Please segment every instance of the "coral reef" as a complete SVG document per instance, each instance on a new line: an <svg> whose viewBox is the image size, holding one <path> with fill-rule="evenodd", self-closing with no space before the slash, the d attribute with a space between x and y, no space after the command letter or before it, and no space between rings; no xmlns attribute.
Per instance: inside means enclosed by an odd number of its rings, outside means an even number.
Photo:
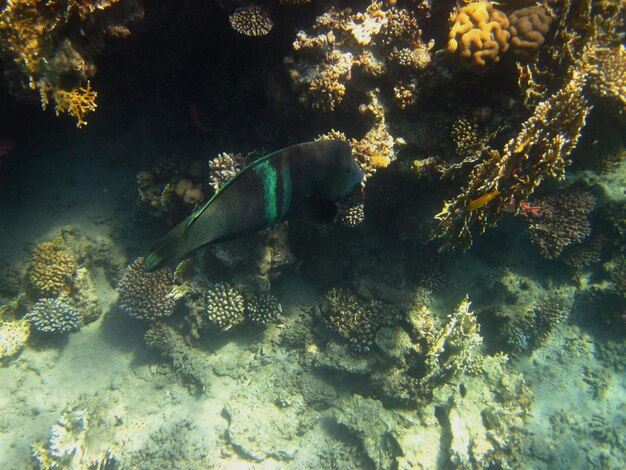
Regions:
<svg viewBox="0 0 626 470"><path fill-rule="evenodd" d="M514 11L508 17L510 24L509 30L511 35L510 44L511 50L519 56L523 57L532 55L536 53L545 41L545 37L549 31L553 19L542 5L535 5Z"/></svg>
<svg viewBox="0 0 626 470"><path fill-rule="evenodd" d="M511 35L509 31L509 21L506 14L494 8L494 2L480 1L469 4L457 9L451 16L452 27L449 33L449 40L447 46L448 52L461 60L463 64L474 67L483 67L489 62L498 62L502 54L508 50Z"/></svg>
<svg viewBox="0 0 626 470"><path fill-rule="evenodd" d="M536 106L531 117L524 122L519 133L504 146L504 150L500 152L486 148L482 153L482 160L475 164L470 172L467 184L454 199L445 201L443 208L436 218L439 222L433 236L441 241L444 248L460 247L467 249L472 243L472 223L477 222L479 231L483 232L487 226L494 225L507 207L513 206L518 208L546 178L563 179L566 166L570 163L568 157L578 142L589 108L582 92L586 77L575 71L567 85Z"/></svg>
<svg viewBox="0 0 626 470"><path fill-rule="evenodd" d="M346 289L332 288L325 296L327 305L322 308L322 313L324 318L333 331L349 343L352 349L357 352L368 352L374 344L377 331L383 326L397 322L397 315L393 315L393 309L377 301L363 302L353 293Z"/></svg>
<svg viewBox="0 0 626 470"><path fill-rule="evenodd" d="M32 454L41 469L68 468L107 469L114 470L121 467L119 459L110 449L103 452L96 452L88 446L88 437L90 420L88 410L75 405L65 410L58 421L51 427L51 437L47 443L35 443L32 447Z"/></svg>
<svg viewBox="0 0 626 470"><path fill-rule="evenodd" d="M21 350L28 340L30 333L30 323L26 319L21 320L5 321L0 317L0 360L14 355Z"/></svg>
<svg viewBox="0 0 626 470"><path fill-rule="evenodd" d="M174 283L174 274L170 268L166 267L153 272L145 272L145 259L141 256L131 263L120 280L117 289L119 295L118 302L121 309L131 316L138 319L152 321L173 315L177 299L181 297L182 293Z"/></svg>
<svg viewBox="0 0 626 470"><path fill-rule="evenodd" d="M430 51L435 43L424 44L421 40L421 33L414 15L410 10L396 7L386 8L375 0L362 12L354 12L350 9L340 10L333 8L316 18L311 34L304 31L299 31L293 44L295 55L286 60L294 90L299 93L301 102L314 110L332 111L342 104L348 88L362 94L375 91L369 80L389 82L394 93L389 99L397 99L398 104L403 108L415 103L422 90L421 72L431 63Z"/></svg>
<svg viewBox="0 0 626 470"><path fill-rule="evenodd" d="M245 303L244 298L240 292L233 286L227 283L217 283L206 294L206 311L203 315L207 321L214 325L221 331L226 331L239 324L245 320Z"/></svg>
<svg viewBox="0 0 626 470"><path fill-rule="evenodd" d="M214 158L209 161L209 170L210 174L209 179L209 184L213 187L216 192L221 188L223 184L233 177L243 169L247 162L251 162L256 154L249 154L245 156L241 154L224 152L219 154Z"/></svg>
<svg viewBox="0 0 626 470"><path fill-rule="evenodd" d="M36 303L25 317L31 324L35 330L44 333L53 333L57 334L78 331L81 327L81 316L77 309L60 299L42 298Z"/></svg>
<svg viewBox="0 0 626 470"><path fill-rule="evenodd" d="M573 190L568 190L534 198L531 203L542 209L539 217L528 217L528 231L531 239L538 247L543 256L549 259L559 257L566 246L582 242L591 232L591 227L589 215L595 206L595 199L590 193Z"/></svg>
<svg viewBox="0 0 626 470"><path fill-rule="evenodd" d="M173 370L187 387L192 394L199 395L207 391L208 387L208 382L203 372L205 368L199 359L199 356L195 350L186 344L184 339L176 330L160 321L155 321L149 327L144 336L144 340L149 347L153 348L171 362L171 366Z"/></svg>
<svg viewBox="0 0 626 470"><path fill-rule="evenodd" d="M128 32L125 24L143 16L143 10L136 0L103 0L96 2L78 2L66 0L52 3L43 3L31 0L12 0L5 3L0 11L0 53L6 60L9 82L13 93L18 96L38 94L44 109L53 101L56 114L67 113L76 118L78 128L86 125L85 115L96 109L97 92L91 90L88 78L94 75L96 69L92 58L103 46L105 36L118 34L122 31Z"/></svg>
<svg viewBox="0 0 626 470"><path fill-rule="evenodd" d="M263 7L256 5L251 5L237 8L234 13L230 15L229 20L232 28L240 34L248 36L265 36L270 32L274 25L268 11Z"/></svg>
<svg viewBox="0 0 626 470"><path fill-rule="evenodd" d="M70 295L74 290L74 279L78 265L75 256L64 248L61 239L56 239L55 241L43 242L36 246L33 252L29 270L29 278L32 285L38 292L44 295L51 295L55 296L63 294Z"/></svg>
<svg viewBox="0 0 626 470"><path fill-rule="evenodd" d="M599 96L610 100L611 104L611 108L620 118L622 122L626 122L626 51L625 47L623 44L611 47L588 47L586 59L590 66L590 89Z"/></svg>
<svg viewBox="0 0 626 470"><path fill-rule="evenodd" d="M282 306L276 297L270 293L259 293L246 303L246 316L253 324L264 325L277 322L281 318L282 312Z"/></svg>

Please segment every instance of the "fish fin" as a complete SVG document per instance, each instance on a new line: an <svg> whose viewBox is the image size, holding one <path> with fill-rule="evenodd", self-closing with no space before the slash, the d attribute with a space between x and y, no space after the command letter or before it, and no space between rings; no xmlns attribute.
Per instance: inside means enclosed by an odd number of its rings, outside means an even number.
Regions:
<svg viewBox="0 0 626 470"><path fill-rule="evenodd" d="M319 196L315 196L307 212L307 218L314 222L322 224L328 224L334 221L337 214L338 210L335 204L331 201Z"/></svg>
<svg viewBox="0 0 626 470"><path fill-rule="evenodd" d="M167 263L185 255L188 251L188 243L184 236L189 223L189 221L180 224L175 227L158 241L151 249L149 253L145 255L146 271L152 271Z"/></svg>

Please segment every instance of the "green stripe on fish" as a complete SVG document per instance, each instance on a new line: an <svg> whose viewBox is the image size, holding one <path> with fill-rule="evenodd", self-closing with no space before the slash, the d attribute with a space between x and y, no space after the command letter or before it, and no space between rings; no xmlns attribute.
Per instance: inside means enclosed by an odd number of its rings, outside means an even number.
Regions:
<svg viewBox="0 0 626 470"><path fill-rule="evenodd" d="M204 245L232 239L270 227L286 219L302 217L307 214L313 214L315 207L324 201L328 204L348 194L362 182L363 174L352 157L349 144L343 141L327 140L295 145L267 155L251 163L229 181L195 213L179 224L157 242L145 257L147 270L153 270L164 264L179 258Z"/></svg>
<svg viewBox="0 0 626 470"><path fill-rule="evenodd" d="M282 203L281 207L280 220L283 220L286 216L290 206L291 202L291 194L292 190L291 181L291 177L289 169L289 166L284 159L281 166L282 197Z"/></svg>
<svg viewBox="0 0 626 470"><path fill-rule="evenodd" d="M278 219L277 198L277 173L269 161L265 161L252 169L257 174L260 179L261 185L263 189L264 211L265 219L268 225L269 226L274 224Z"/></svg>

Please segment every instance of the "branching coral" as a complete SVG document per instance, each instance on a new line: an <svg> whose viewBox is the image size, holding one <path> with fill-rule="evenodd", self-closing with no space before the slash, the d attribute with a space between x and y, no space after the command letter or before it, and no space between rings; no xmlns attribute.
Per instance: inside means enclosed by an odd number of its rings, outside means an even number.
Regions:
<svg viewBox="0 0 626 470"><path fill-rule="evenodd" d="M254 154L249 154L246 156L236 153L228 153L224 152L219 154L214 158L209 161L209 182L216 192L220 189L222 185L243 169L246 163L253 160Z"/></svg>
<svg viewBox="0 0 626 470"><path fill-rule="evenodd" d="M541 208L541 213L539 217L528 217L529 225L528 229L531 239L539 248L542 255L549 259L558 257L566 246L582 242L591 232L589 216L595 205L595 198L589 193L571 190L538 197L532 200L532 204Z"/></svg>
<svg viewBox="0 0 626 470"><path fill-rule="evenodd" d="M329 290L325 297L326 304L322 308L322 315L332 330L348 342L351 348L358 352L368 352L374 344L377 331L383 326L395 323L397 319L394 315L389 314L390 309L386 308L384 304L377 301L366 302L359 299L354 293L346 289L334 288Z"/></svg>
<svg viewBox="0 0 626 470"><path fill-rule="evenodd" d="M81 328L81 316L77 309L67 304L64 300L47 298L42 298L33 306L31 310L25 317L37 331L45 333L65 333L77 331Z"/></svg>
<svg viewBox="0 0 626 470"><path fill-rule="evenodd" d="M51 242L44 242L36 246L30 263L29 274L30 281L34 288L41 294L48 295L71 294L74 289L74 278L78 267L76 258L73 254L63 248L61 240L58 239Z"/></svg>
<svg viewBox="0 0 626 470"><path fill-rule="evenodd" d="M90 83L88 80L85 88L80 86L68 91L59 89L54 92L54 99L56 103L55 108L55 112L57 116L62 113L67 113L77 119L77 127L81 127L87 124L84 117L87 113L95 111L97 106L95 102L97 93L91 89ZM45 102L42 100L45 109Z"/></svg>
<svg viewBox="0 0 626 470"><path fill-rule="evenodd" d="M103 45L102 35L114 32L108 27L125 29L124 23L141 16L143 12L136 0L109 0L87 1L63 0L56 2L43 2L35 0L8 0L0 11L0 54L6 58L11 77L10 84L16 94L34 91L39 93L44 108L53 100L56 113L66 112L76 118L79 127L86 125L85 114L95 110L96 93L91 89L87 79L95 73L95 67L90 55ZM68 81L71 88L67 91Z"/></svg>
<svg viewBox="0 0 626 470"><path fill-rule="evenodd" d="M264 325L277 322L280 318L282 314L282 306L276 297L269 293L261 293L254 296L251 300L247 302L246 309L246 316L253 324Z"/></svg>
<svg viewBox="0 0 626 470"><path fill-rule="evenodd" d="M343 133L335 131L331 131L318 137L316 140L341 140L349 142L352 148L353 156L357 163L364 173L366 179L375 174L377 170L388 166L392 161L396 159L395 152L395 148L398 143L402 143L402 140L397 140L390 134L388 125L385 117L383 105L380 103L378 95L373 92L369 94L370 102L368 106L363 106L362 110L364 114L370 114L374 119L374 124L368 132L364 135L362 139L348 139Z"/></svg>
<svg viewBox="0 0 626 470"><path fill-rule="evenodd" d="M273 27L273 22L267 10L261 6L255 5L251 5L243 7L239 7L229 18L232 29L240 34L248 36L264 36L268 34Z"/></svg>
<svg viewBox="0 0 626 470"><path fill-rule="evenodd" d="M218 327L220 331L227 331L245 320L245 303L244 298L238 290L232 285L225 283L218 283L206 293L206 311L204 314L209 322Z"/></svg>
<svg viewBox="0 0 626 470"><path fill-rule="evenodd" d="M528 198L545 178L562 179L569 161L568 157L578 142L589 108L582 92L586 77L574 69L571 79L564 87L536 106L532 116L523 123L517 136L506 144L502 152L486 149L480 162L475 165L470 172L467 184L456 198L445 202L442 211L436 216L439 224L433 236L441 240L444 248L459 246L465 249L471 245L472 223L477 220L481 233L487 226L495 224L507 206L513 204L517 207Z"/></svg>
<svg viewBox="0 0 626 470"><path fill-rule="evenodd" d="M586 60L591 68L589 81L591 90L599 96L610 100L613 108L622 121L626 123L626 47L622 44L611 47L589 47L586 56Z"/></svg>
<svg viewBox="0 0 626 470"><path fill-rule="evenodd" d="M24 320L6 321L0 320L0 359L12 356L18 352L26 343L30 335L30 325L28 320Z"/></svg>
<svg viewBox="0 0 626 470"><path fill-rule="evenodd" d="M117 290L119 295L118 302L122 310L135 318L152 321L172 315L176 305L176 300L182 296L183 291L175 285L173 271L168 267L152 272L145 272L145 259L141 257L131 263L118 284Z"/></svg>
<svg viewBox="0 0 626 470"><path fill-rule="evenodd" d="M509 21L506 14L494 8L492 2L481 1L466 5L456 10L451 17L452 27L449 34L449 39L447 47L448 52L456 56L466 64L475 67L483 67L489 62L498 62L503 54L509 47L510 34L508 30L509 26Z"/></svg>
<svg viewBox="0 0 626 470"><path fill-rule="evenodd" d="M421 41L421 32L412 11L393 7L387 9L377 2L373 2L362 12L353 12L349 9L339 11L333 8L323 15L316 18L312 34L303 31L299 32L293 45L296 54L286 60L293 87L300 95L300 101L312 108L324 111L333 111L341 104L348 88L364 94L374 90L367 78L373 78L380 82L389 81L400 96L397 100L404 106L415 103L421 87L418 78L431 61L430 51L434 44L426 44Z"/></svg>

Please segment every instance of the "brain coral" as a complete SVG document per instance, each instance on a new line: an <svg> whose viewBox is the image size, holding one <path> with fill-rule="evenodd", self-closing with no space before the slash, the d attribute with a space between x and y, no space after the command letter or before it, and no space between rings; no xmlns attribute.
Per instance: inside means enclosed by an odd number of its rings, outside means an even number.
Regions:
<svg viewBox="0 0 626 470"><path fill-rule="evenodd" d="M263 36L269 33L273 26L273 22L267 10L257 5L252 5L238 8L229 18L231 26L235 31L243 35L252 36Z"/></svg>
<svg viewBox="0 0 626 470"><path fill-rule="evenodd" d="M35 304L30 312L24 317L29 321L36 330L46 333L65 333L79 330L81 326L81 320L80 313L73 307L58 299L46 298L42 298Z"/></svg>
<svg viewBox="0 0 626 470"><path fill-rule="evenodd" d="M70 294L73 288L73 282L77 267L77 262L74 256L70 253L62 249L61 244L54 242L43 242L35 247L30 263L29 276L32 285L42 294L55 296L61 294Z"/></svg>
<svg viewBox="0 0 626 470"><path fill-rule="evenodd" d="M451 15L452 27L449 34L449 39L447 47L448 52L457 56L468 65L482 67L489 62L498 62L501 56L509 47L510 34L508 30L509 26L509 21L506 15L502 12L493 8L493 3L482 1L469 4L457 10Z"/></svg>
<svg viewBox="0 0 626 470"><path fill-rule="evenodd" d="M144 320L153 320L169 316L173 313L176 303L177 296L175 294L174 276L172 270L168 267L160 269L154 272L145 272L145 259L141 257L130 264L119 283L117 289L119 296L118 301L120 308L133 317Z"/></svg>
<svg viewBox="0 0 626 470"><path fill-rule="evenodd" d="M511 39L510 41L511 49L519 55L531 55L535 53L544 42L546 34L549 32L552 20L545 8L539 5L529 7L520 9L515 11L509 15Z"/></svg>
<svg viewBox="0 0 626 470"><path fill-rule="evenodd" d="M206 315L210 322L219 327L221 331L226 331L240 323L245 319L244 313L245 309L244 298L235 287L227 283L218 283L206 293Z"/></svg>

